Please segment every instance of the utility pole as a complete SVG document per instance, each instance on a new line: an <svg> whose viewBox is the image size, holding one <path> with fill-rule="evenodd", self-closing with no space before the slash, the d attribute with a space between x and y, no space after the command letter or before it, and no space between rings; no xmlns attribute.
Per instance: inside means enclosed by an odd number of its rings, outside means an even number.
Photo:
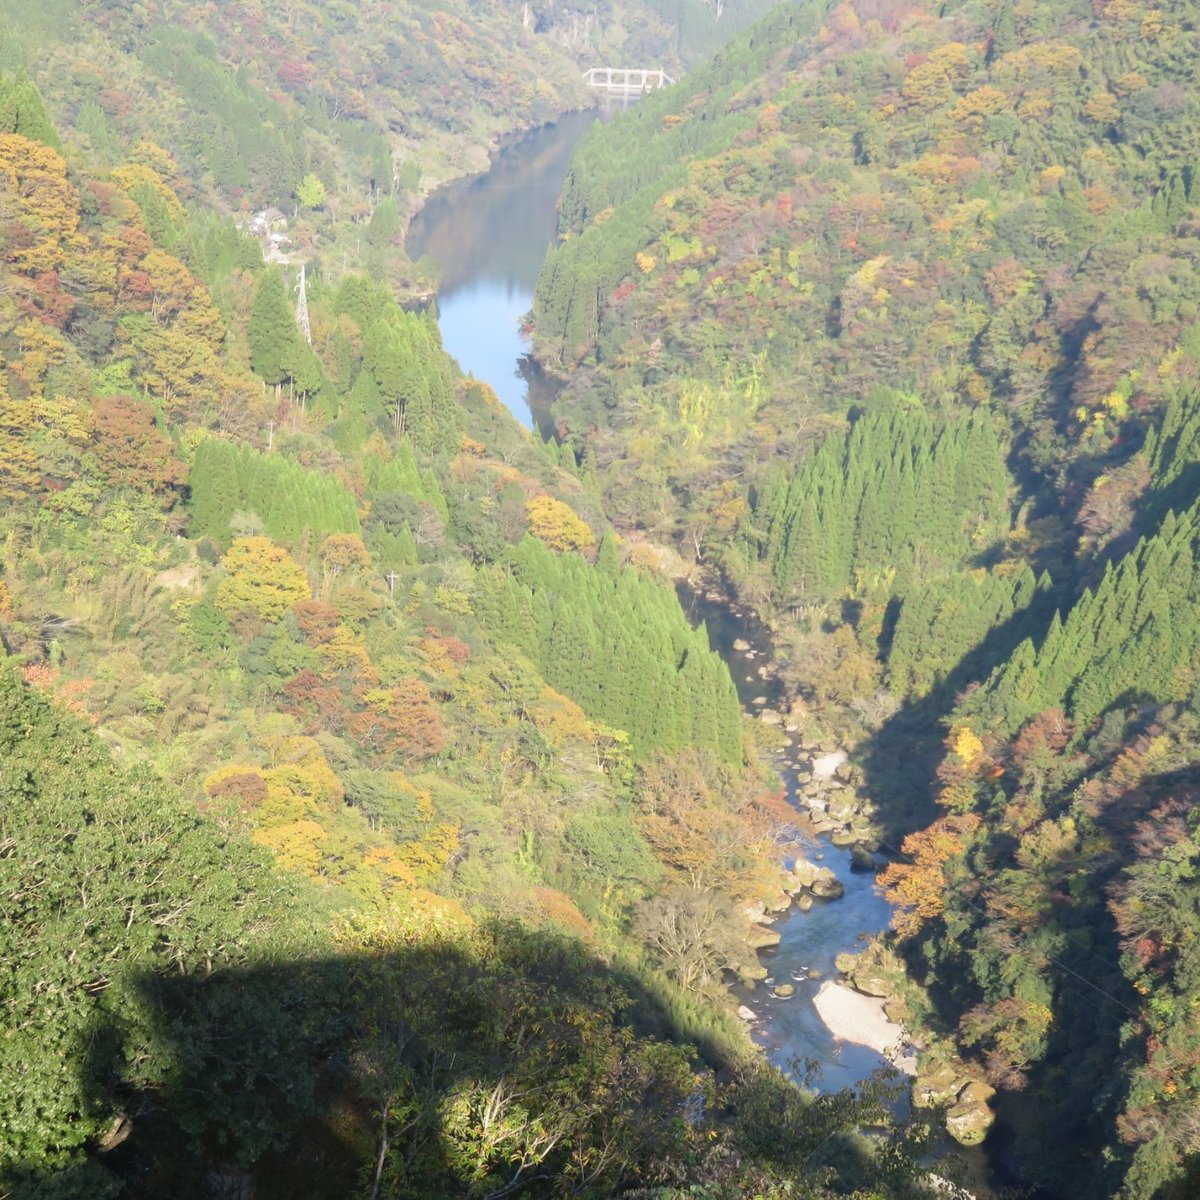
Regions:
<svg viewBox="0 0 1200 1200"><path fill-rule="evenodd" d="M272 452L273 448L274 419L273 417L269 419L269 435L268 452Z"/></svg>
<svg viewBox="0 0 1200 1200"><path fill-rule="evenodd" d="M389 585L389 596L394 602L394 585L395 579L399 576L394 572L388 572L385 577Z"/></svg>
<svg viewBox="0 0 1200 1200"><path fill-rule="evenodd" d="M296 321L308 344L312 345L312 338L306 290L306 265L302 263L299 275L299 289L296 310Z"/></svg>

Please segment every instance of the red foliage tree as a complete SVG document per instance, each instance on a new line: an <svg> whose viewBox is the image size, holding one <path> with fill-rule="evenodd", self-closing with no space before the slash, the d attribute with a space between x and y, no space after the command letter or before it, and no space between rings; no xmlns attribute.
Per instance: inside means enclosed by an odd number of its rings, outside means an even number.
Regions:
<svg viewBox="0 0 1200 1200"><path fill-rule="evenodd" d="M171 441L155 427L153 410L147 403L124 396L98 398L92 406L92 446L95 461L101 472L113 486L149 491L162 498L172 498L185 480L186 468L175 456Z"/></svg>
<svg viewBox="0 0 1200 1200"><path fill-rule="evenodd" d="M341 623L341 613L330 605L318 600L304 600L294 605L293 610L300 630L313 646L327 645L332 640Z"/></svg>
<svg viewBox="0 0 1200 1200"><path fill-rule="evenodd" d="M282 710L300 718L304 723L305 733L314 733L320 730L336 733L344 731L347 715L347 699L336 685L327 682L314 672L306 668L299 672L285 684L283 689L286 699L281 705Z"/></svg>

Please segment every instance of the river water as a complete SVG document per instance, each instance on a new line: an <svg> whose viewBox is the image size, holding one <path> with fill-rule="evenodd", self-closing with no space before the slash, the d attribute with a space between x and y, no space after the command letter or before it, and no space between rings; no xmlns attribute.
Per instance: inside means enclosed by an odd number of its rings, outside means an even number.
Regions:
<svg viewBox="0 0 1200 1200"><path fill-rule="evenodd" d="M795 995L785 1000L774 998L766 985L739 990L739 1000L758 1016L752 1031L772 1062L793 1075L806 1063L816 1063L820 1073L814 1083L825 1091L854 1085L887 1063L873 1050L835 1040L817 1014L811 999L823 980L835 977L834 958L838 953L860 951L866 938L887 928L892 910L874 886L873 875L851 871L849 850L833 846L821 836L795 846L795 853L832 869L846 890L842 899L816 902L808 913L793 907L773 924L782 937L778 947L760 953L760 959L776 983L793 983ZM733 611L725 602L681 586L680 599L695 624L704 621L712 644L729 665L744 710L755 713L761 706L752 703L762 696L772 707L782 700L775 685L758 674L770 661L771 634L750 615ZM796 776L781 754L775 764L789 796L795 796ZM749 650L735 649L735 645L749 644Z"/></svg>
<svg viewBox="0 0 1200 1200"><path fill-rule="evenodd" d="M412 260L427 255L437 260L441 268L438 307L439 326L446 349L467 373L490 384L504 404L529 429L536 423L545 436L552 432L549 408L557 389L530 358L520 325L532 306L535 285L548 248L557 233L557 202L574 145L601 113L600 109L564 114L557 122L505 140L486 174L453 183L433 194L412 221L405 245Z"/></svg>
<svg viewBox="0 0 1200 1200"><path fill-rule="evenodd" d="M538 273L556 231L556 202L574 145L600 113L594 111L564 115L558 122L504 141L486 174L452 184L434 194L414 219L406 243L411 258L432 255L440 263L442 284L438 299L439 324L445 346L465 370L489 383L522 424L548 429L549 386L539 392L519 325L530 307ZM762 984L739 998L759 1016L753 1031L771 1059L786 1070L793 1061L814 1061L821 1066L820 1087L832 1090L855 1084L886 1063L869 1049L835 1042L817 1015L810 999L821 981L834 975L834 955L861 948L861 939L886 927L891 910L875 890L872 876L850 872L849 852L821 842L796 849L835 871L847 890L840 900L816 903L808 913L793 909L774 923L782 938L780 947L762 954L763 963L779 983L793 982L797 993L788 1000L774 999ZM755 695L772 693L756 672L769 659L769 634L757 623L702 595L686 592L682 597L695 622L706 621L713 645L728 662L748 712ZM736 639L750 642L752 658L734 649ZM779 771L789 789L796 781L782 762ZM820 979L806 978L811 969Z"/></svg>

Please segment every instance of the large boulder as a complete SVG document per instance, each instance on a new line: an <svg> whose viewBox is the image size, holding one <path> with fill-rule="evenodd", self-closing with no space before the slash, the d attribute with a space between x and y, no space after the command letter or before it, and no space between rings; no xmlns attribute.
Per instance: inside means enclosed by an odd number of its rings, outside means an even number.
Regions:
<svg viewBox="0 0 1200 1200"><path fill-rule="evenodd" d="M996 1094L996 1089L981 1081L973 1080L965 1085L959 1092L956 1098L956 1103L960 1104L969 1103L975 1103L988 1104Z"/></svg>
<svg viewBox="0 0 1200 1200"><path fill-rule="evenodd" d="M797 858L794 863L790 875L796 881L799 887L811 887L813 882L821 871L820 867L805 858Z"/></svg>
<svg viewBox="0 0 1200 1200"><path fill-rule="evenodd" d="M849 822L860 812L862 801L852 789L844 788L833 793L828 800L827 811L832 820L844 822Z"/></svg>
<svg viewBox="0 0 1200 1200"><path fill-rule="evenodd" d="M814 757L812 767L814 777L827 779L833 778L838 768L848 760L845 750L837 750L831 746L829 752L824 752Z"/></svg>
<svg viewBox="0 0 1200 1200"><path fill-rule="evenodd" d="M978 1101L957 1104L948 1111L946 1117L946 1130L960 1144L967 1146L975 1146L983 1142L995 1119L994 1115L986 1104Z"/></svg>
<svg viewBox="0 0 1200 1200"><path fill-rule="evenodd" d="M848 983L859 993L870 997L885 998L889 996L893 987L882 974L873 968L874 954L869 951L861 956L843 952L835 956L835 968L846 978Z"/></svg>
<svg viewBox="0 0 1200 1200"><path fill-rule="evenodd" d="M913 1086L912 1096L914 1107L929 1107L955 1100L964 1083L962 1075L947 1063L934 1061L919 1071Z"/></svg>
<svg viewBox="0 0 1200 1200"><path fill-rule="evenodd" d="M834 876L833 872L823 868L811 884L811 890L814 896L823 899L836 899L844 896L844 885Z"/></svg>
<svg viewBox="0 0 1200 1200"><path fill-rule="evenodd" d="M877 867L876 861L872 853L859 844L854 844L851 848L851 871L863 873L873 873Z"/></svg>
<svg viewBox="0 0 1200 1200"><path fill-rule="evenodd" d="M757 924L751 926L747 935L747 943L753 949L762 949L777 946L781 940L781 934L776 930L764 925Z"/></svg>
<svg viewBox="0 0 1200 1200"><path fill-rule="evenodd" d="M852 975L851 982L856 991L868 996L884 998L888 996L891 990L891 985L884 977L869 971L860 970Z"/></svg>

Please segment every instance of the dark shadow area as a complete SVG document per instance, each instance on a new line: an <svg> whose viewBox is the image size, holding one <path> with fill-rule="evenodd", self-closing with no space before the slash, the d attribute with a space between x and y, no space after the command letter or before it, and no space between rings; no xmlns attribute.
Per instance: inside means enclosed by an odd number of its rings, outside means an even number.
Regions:
<svg viewBox="0 0 1200 1200"><path fill-rule="evenodd" d="M373 1197L611 1196L644 1186L709 1177L710 1145L736 1156L752 1155L756 1170L807 1169L816 1154L845 1155L851 1176L868 1170L843 1143L861 1119L883 1111L848 1093L812 1100L773 1071L735 1067L712 1042L696 1047L676 1040L677 1024L639 978L598 958L569 938L499 922L464 936L397 937L387 952L264 964L198 976L141 974L117 1009L100 1004L71 1068L80 1075L88 1105L109 1129L83 1161L59 1170L33 1164L5 1180L11 1200L115 1197L220 1200ZM130 1084L146 1060L153 1060L152 1083ZM695 1073L704 1064L715 1069L704 1085Z"/></svg>
<svg viewBox="0 0 1200 1200"><path fill-rule="evenodd" d="M133 985L138 1026L148 1022L151 1052L160 1064L153 1088L131 1088L125 1083L130 1056L143 1052L120 1016L99 1010L76 1065L96 1114L121 1114L87 1163L64 1172L28 1171L11 1196L100 1196L117 1187L129 1197L347 1197L374 1170L385 1142L382 1195L443 1196L498 1195L507 1183L531 1184L571 1168L553 1149L528 1169L519 1165L560 1122L564 1139L598 1148L619 1135L625 1146L609 1163L613 1182L671 1152L683 1094L676 1094L688 1055L657 1064L638 1050L639 1038L671 1038L673 1024L635 976L606 967L571 940L498 924L473 941L471 950L440 937L380 954L263 965L204 976L143 975ZM483 1141L490 1122L494 1153L464 1154L461 1137L443 1137L446 1112L457 1108ZM507 1157L506 1173L490 1169ZM719 1061L715 1046L700 1048Z"/></svg>
<svg viewBox="0 0 1200 1200"><path fill-rule="evenodd" d="M964 690L974 683L986 680L992 670L1007 660L1019 644L1029 637L1039 644L1063 600L1062 592L1055 588L1037 592L1029 606L993 628L926 696L909 700L861 745L857 757L863 768L865 788L880 806L878 821L888 841L896 845L907 832L929 822L936 814L932 801L935 768L941 756L946 730L943 722L951 714Z"/></svg>

